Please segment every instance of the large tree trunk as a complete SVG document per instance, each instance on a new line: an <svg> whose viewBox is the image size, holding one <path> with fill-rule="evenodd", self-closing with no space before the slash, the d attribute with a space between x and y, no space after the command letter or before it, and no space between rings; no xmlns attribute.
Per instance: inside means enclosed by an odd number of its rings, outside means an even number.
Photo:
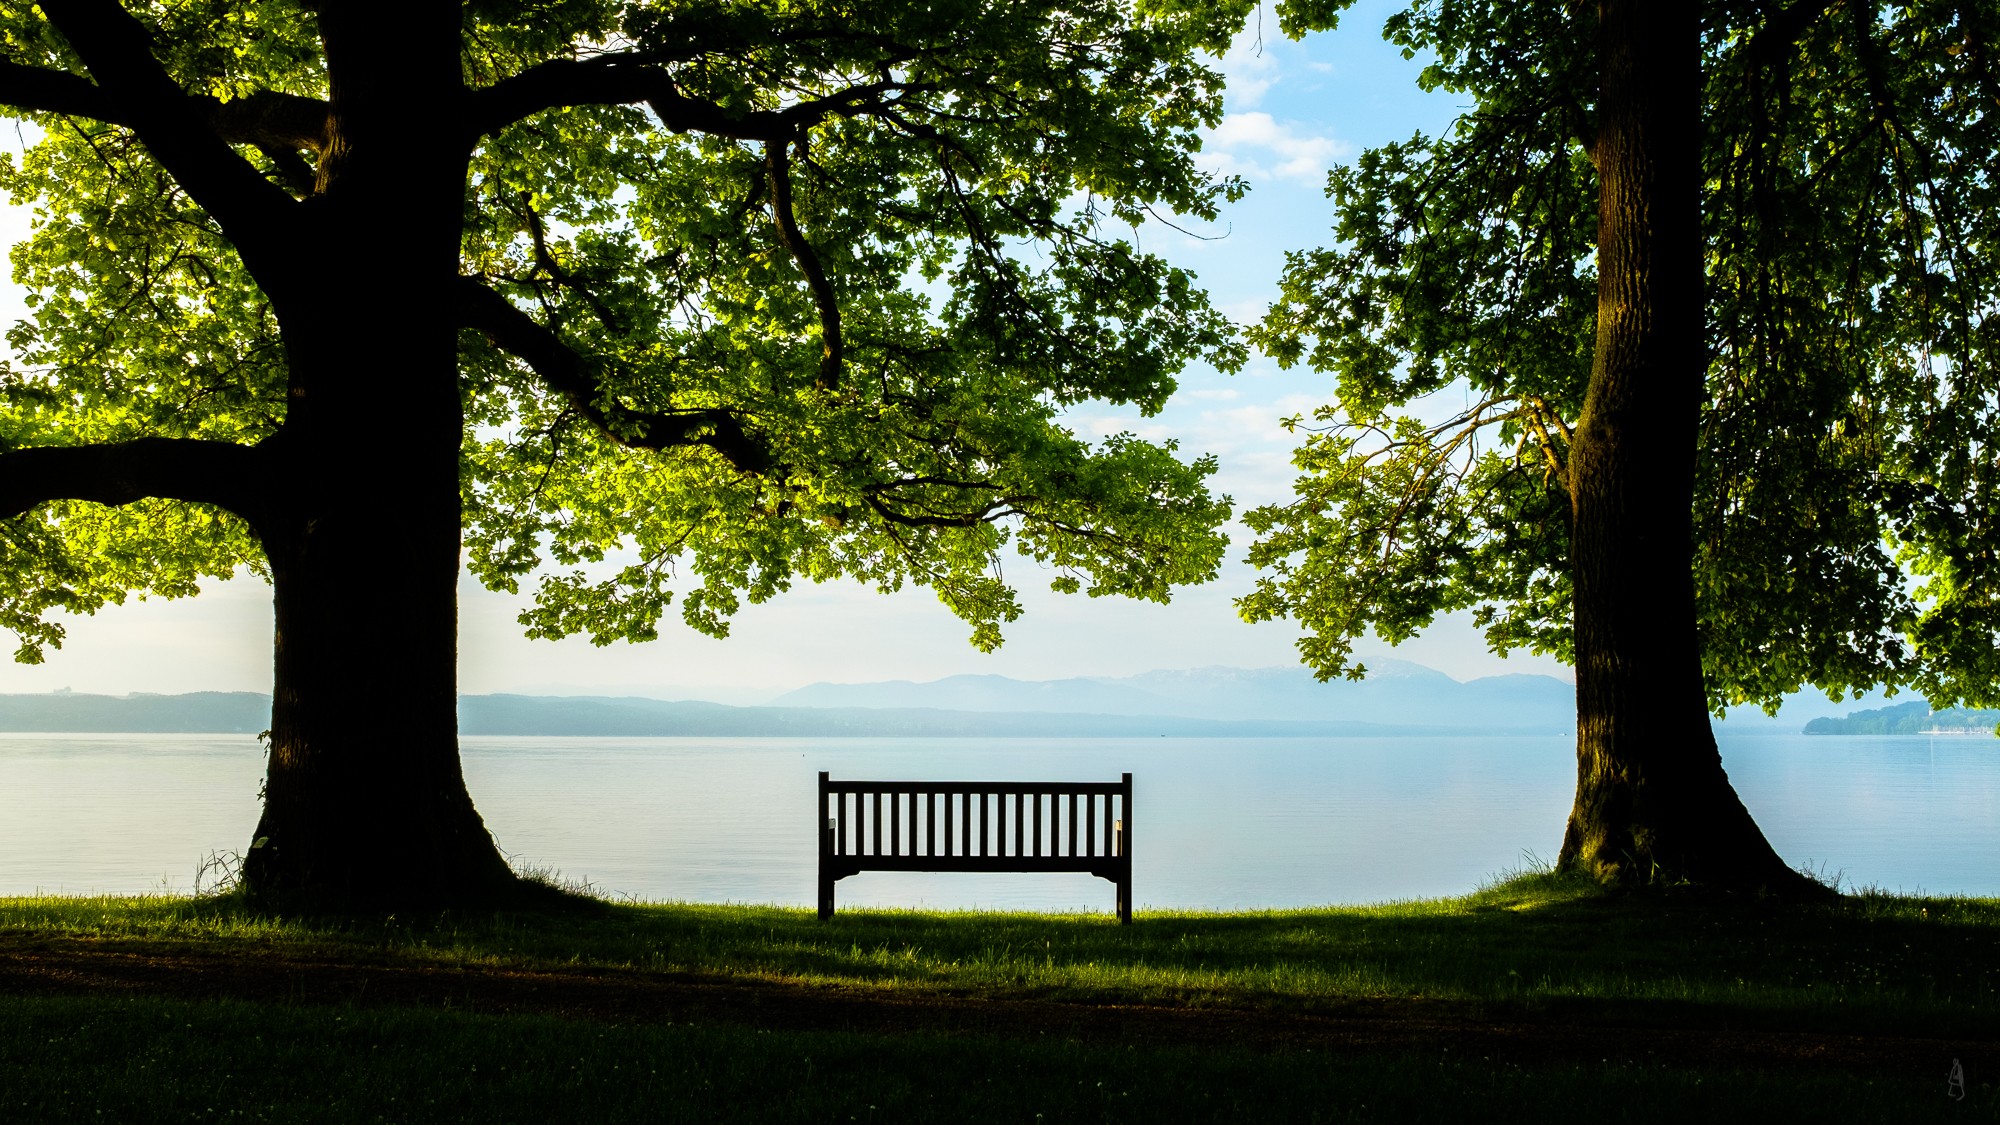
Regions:
<svg viewBox="0 0 2000 1125"><path fill-rule="evenodd" d="M457 434L453 428L423 449L406 433L371 449L369 471L322 481L291 515L289 531L266 538L276 602L275 685L265 804L244 872L252 894L330 906L433 905L489 899L513 879L473 806L462 778L456 743Z"/></svg>
<svg viewBox="0 0 2000 1125"><path fill-rule="evenodd" d="M1645 0L1605 0L1600 5L1601 92L1595 158L1601 184L1598 319L1594 365L1572 452L1574 615L1578 711L1578 786L1560 857L1561 866L1616 883L1682 882L1795 891L1805 883L1772 849L1727 780L1709 721L1696 627L1691 513L1705 365L1700 190L1700 53L1696 7Z"/></svg>
<svg viewBox="0 0 2000 1125"><path fill-rule="evenodd" d="M457 270L467 151L461 138L441 134L422 107L451 104L460 94L458 6L454 0L421 0L378 11L369 3L326 4L320 10L336 122L312 213L311 273L272 294L284 329L292 389L283 432L268 445L286 500L258 527L270 563L277 605L274 704L264 810L243 870L251 893L320 905L433 905L489 899L514 881L464 788L456 741L456 646L462 421L452 289Z"/></svg>

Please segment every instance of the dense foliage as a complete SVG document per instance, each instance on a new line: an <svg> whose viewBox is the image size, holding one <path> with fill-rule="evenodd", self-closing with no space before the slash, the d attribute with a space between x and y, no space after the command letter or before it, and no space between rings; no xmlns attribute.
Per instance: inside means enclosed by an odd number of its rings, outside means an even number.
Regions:
<svg viewBox="0 0 2000 1125"><path fill-rule="evenodd" d="M1696 500L1696 576L1704 666L1711 704L1775 701L1809 683L1834 692L1914 685L1939 700L1992 701L2000 665L2000 578L1993 555L1997 336L1986 318L2000 292L1991 260L2000 214L1992 177L2000 13L1984 4L1757 3L1708 3L1703 38L1708 365ZM1245 516L1260 536L1251 558L1271 571L1242 603L1246 617L1299 619L1305 660L1325 675L1354 672L1350 641L1370 629L1393 641L1416 633L1444 611L1471 609L1493 647L1570 655L1569 438L1590 373L1596 314L1593 8L1433 0L1391 18L1385 33L1412 53L1431 53L1421 84L1470 95L1471 107L1448 134L1374 148L1330 175L1336 244L1289 256L1282 297L1252 337L1280 360L1335 374L1336 401L1293 425L1306 431L1296 500ZM1329 24L1344 4L1297 3L1284 13L1291 33Z"/></svg>
<svg viewBox="0 0 2000 1125"><path fill-rule="evenodd" d="M930 586L988 648L1019 609L999 559L1011 545L1063 590L1153 598L1214 573L1229 505L1203 486L1214 465L1123 434L1093 446L1062 425L1062 411L1089 398L1157 411L1190 358L1235 365L1241 348L1190 278L1118 236L1156 211L1206 216L1239 185L1212 182L1191 164L1197 130L1220 117L1220 81L1199 53L1225 45L1243 6L1011 0L939 5L474 0L463 12L463 98L406 107L444 145L469 145L461 269L464 540L467 564L491 588L543 574L524 623L532 634L649 639L675 595L690 626L720 635L742 600L763 601L802 577ZM266 266L162 160L130 107L58 29L58 12L118 24L118 6L91 1L0 7L0 103L23 122L26 154L0 160L0 190L38 212L34 233L13 250L15 278L33 293L0 389L0 449L107 446L155 437L267 445L282 438L288 413L288 346ZM313 208L338 187L328 114L333 57L320 42L321 4L139 1L125 6L183 107L285 197L299 233L281 252L310 265ZM63 638L50 610L88 613L131 592L184 596L203 578L262 567L258 541L224 505L163 498L141 481L118 507L12 486L0 532L0 622L21 636L25 661Z"/></svg>

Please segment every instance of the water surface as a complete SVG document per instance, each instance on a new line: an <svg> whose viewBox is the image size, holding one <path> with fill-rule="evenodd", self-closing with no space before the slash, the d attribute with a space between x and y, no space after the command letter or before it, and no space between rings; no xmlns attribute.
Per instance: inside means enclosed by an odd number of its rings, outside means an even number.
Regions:
<svg viewBox="0 0 2000 1125"><path fill-rule="evenodd" d="M1365 902L1460 893L1532 856L1553 857L1573 792L1573 746L1568 738L1386 739L737 739L484 737L464 739L466 779L490 829L515 861L588 882L601 893L645 899L811 904L814 874L813 812L817 770L848 778L1114 780L1127 769L1135 774L1135 893L1139 906L1232 909ZM0 735L0 894L188 891L205 856L241 850L255 824L264 754L249 736L147 735ZM1781 854L1856 886L2000 896L2000 739L1957 737L1808 738L1802 736L1724 739L1725 762L1742 796ZM1041 876L866 873L839 884L842 904L1109 910L1111 885L1084 875Z"/></svg>

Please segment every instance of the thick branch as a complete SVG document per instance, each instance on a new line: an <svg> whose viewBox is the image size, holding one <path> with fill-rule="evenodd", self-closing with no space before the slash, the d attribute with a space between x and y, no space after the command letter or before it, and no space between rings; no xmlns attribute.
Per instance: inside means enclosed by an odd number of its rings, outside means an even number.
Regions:
<svg viewBox="0 0 2000 1125"><path fill-rule="evenodd" d="M48 501L79 500L119 506L150 497L214 504L254 522L263 514L268 497L265 483L271 476L257 448L230 442L154 437L101 445L29 448L0 453L0 518L15 518Z"/></svg>
<svg viewBox="0 0 2000 1125"><path fill-rule="evenodd" d="M182 96L190 114L202 118L220 139L230 144L247 144L290 151L303 149L317 152L324 145L328 124L328 106L322 100L268 91L261 91L227 102L205 97ZM135 118L125 105L87 78L63 71L22 65L0 57L0 106L23 110L55 113L134 128Z"/></svg>
<svg viewBox="0 0 2000 1125"><path fill-rule="evenodd" d="M647 411L628 408L609 399L590 361L563 342L559 336L489 288L470 278L461 278L457 305L461 324L484 334L494 345L524 361L546 385L562 396L603 435L624 446L656 450L699 444L715 450L744 472L763 473L774 467L769 450L745 431L735 415L725 410Z"/></svg>
<svg viewBox="0 0 2000 1125"><path fill-rule="evenodd" d="M766 142L767 160L772 188L772 205L781 240L793 256L807 280L819 313L822 328L823 352L816 384L822 390L835 389L841 380L844 350L839 309L835 293L817 254L800 229L794 211L787 146L783 141Z"/></svg>
<svg viewBox="0 0 2000 1125"><path fill-rule="evenodd" d="M299 196L306 196L314 193L317 188L316 168L291 149L261 144L256 146L263 155L271 161L279 178Z"/></svg>
<svg viewBox="0 0 2000 1125"><path fill-rule="evenodd" d="M40 7L89 69L100 92L114 110L101 118L130 126L150 152L200 206L215 218L259 280L287 269L295 253L283 237L279 221L295 202L231 149L153 56L147 30L114 0L41 0Z"/></svg>
<svg viewBox="0 0 2000 1125"><path fill-rule="evenodd" d="M18 109L50 112L122 124L117 120L119 111L103 90L86 78L63 71L22 65L0 57L0 105Z"/></svg>
<svg viewBox="0 0 2000 1125"><path fill-rule="evenodd" d="M467 95L464 123L472 137L493 134L513 123L545 110L580 105L647 104L670 131L698 132L750 141L784 141L830 117L856 114L884 105L912 88L889 82L866 83L777 110L731 110L682 93L666 70L629 56L606 55L584 61L562 60L545 63Z"/></svg>
<svg viewBox="0 0 2000 1125"><path fill-rule="evenodd" d="M211 127L225 141L293 151L304 150L319 154L327 143L330 130L330 106L320 99L268 91L258 91L245 97L223 102L205 98L191 99L206 115Z"/></svg>

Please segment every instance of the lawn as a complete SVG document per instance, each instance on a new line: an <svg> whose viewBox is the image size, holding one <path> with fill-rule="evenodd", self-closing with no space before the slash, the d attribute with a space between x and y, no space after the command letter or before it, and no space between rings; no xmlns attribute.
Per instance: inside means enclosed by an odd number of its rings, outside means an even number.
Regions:
<svg viewBox="0 0 2000 1125"><path fill-rule="evenodd" d="M2000 901L1855 894L1817 906L1665 893L1621 894L1534 874L1457 898L1355 908L1232 914L1144 913L1128 928L1104 916L845 911L824 925L806 911L739 906L578 902L550 911L383 919L269 917L230 898L0 899L0 1120L559 1120L1098 1120L1143 1115L1162 1120L1460 1120L1496 1117L1674 1120L1690 1113L1827 1120L2000 1120Z"/></svg>

